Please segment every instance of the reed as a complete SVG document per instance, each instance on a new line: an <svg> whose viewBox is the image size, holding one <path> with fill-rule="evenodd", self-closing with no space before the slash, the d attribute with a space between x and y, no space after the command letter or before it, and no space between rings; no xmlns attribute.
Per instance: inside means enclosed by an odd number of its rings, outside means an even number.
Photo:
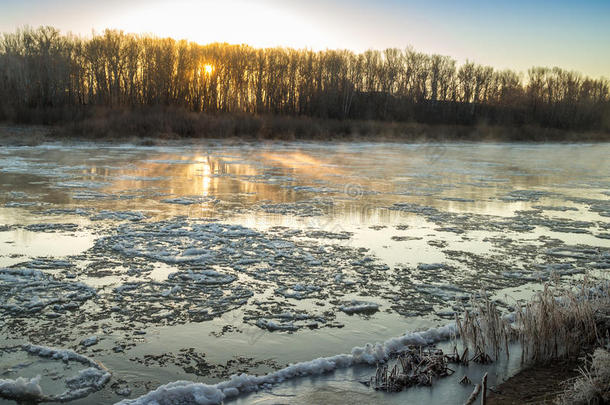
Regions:
<svg viewBox="0 0 610 405"><path fill-rule="evenodd" d="M496 303L484 292L471 299L469 308L455 318L459 338L455 337L452 354L436 348L411 347L400 353L393 367L386 364L378 365L375 375L366 383L377 390L396 392L412 386L431 385L435 379L448 376L454 373L449 363L467 365L471 362L487 364L498 360L502 354L509 356L509 343L515 341L521 343L521 362L545 363L552 360L577 354L586 348L610 345L610 282L593 284L585 278L577 287L560 287L557 282L545 284L543 290L526 303L518 305L514 314L507 316L502 314ZM580 392L587 386L587 392L599 392L605 383L605 396L610 386L610 353L597 351L592 366L582 371L583 377L574 384ZM465 385L472 383L466 376L458 382ZM462 349L458 350L458 339L462 344Z"/></svg>
<svg viewBox="0 0 610 405"><path fill-rule="evenodd" d="M467 365L469 361L485 364L498 359L502 351L509 355L508 345L510 341L514 340L516 336L515 332L507 318L503 317L495 302L489 298L488 294L482 293L480 296L471 298L470 303L471 311L465 309L461 317L456 314L456 324L464 349L461 362ZM471 348L474 356L468 360L468 354Z"/></svg>
<svg viewBox="0 0 610 405"><path fill-rule="evenodd" d="M546 284L541 292L535 295L533 299L518 308L516 312L516 328L522 349L522 362L531 361L541 363L564 357L576 355L585 347L599 344L603 336L598 329L597 322L598 314L606 311L610 304L610 289L608 283L594 285L585 278L576 289L563 287L553 286Z"/></svg>

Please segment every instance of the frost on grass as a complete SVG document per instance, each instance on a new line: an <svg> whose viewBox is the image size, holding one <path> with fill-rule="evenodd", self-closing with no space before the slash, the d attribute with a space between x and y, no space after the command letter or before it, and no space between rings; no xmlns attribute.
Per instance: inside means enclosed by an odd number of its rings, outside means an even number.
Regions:
<svg viewBox="0 0 610 405"><path fill-rule="evenodd" d="M562 405L571 405L602 404L610 402L610 350L602 348L597 348L592 356L590 364L580 369L581 376L566 384L566 390L559 398L558 402Z"/></svg>

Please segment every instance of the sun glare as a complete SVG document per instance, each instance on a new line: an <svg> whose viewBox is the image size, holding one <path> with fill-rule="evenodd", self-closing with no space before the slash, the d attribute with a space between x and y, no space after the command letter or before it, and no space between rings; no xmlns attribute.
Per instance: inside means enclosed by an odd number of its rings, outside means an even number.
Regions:
<svg viewBox="0 0 610 405"><path fill-rule="evenodd" d="M207 74L209 75L213 73L214 69L213 65L209 64L205 64L203 67L203 71Z"/></svg>
<svg viewBox="0 0 610 405"><path fill-rule="evenodd" d="M150 33L157 35L189 40L201 43L221 42L234 43L246 43L253 46L260 47L281 45L298 47L326 48L329 44L330 34L325 32L315 23L291 12L287 9L262 2L255 2L240 0L221 2L210 0L157 0L144 7L133 6L121 13L99 22L99 29L118 28L127 32Z"/></svg>

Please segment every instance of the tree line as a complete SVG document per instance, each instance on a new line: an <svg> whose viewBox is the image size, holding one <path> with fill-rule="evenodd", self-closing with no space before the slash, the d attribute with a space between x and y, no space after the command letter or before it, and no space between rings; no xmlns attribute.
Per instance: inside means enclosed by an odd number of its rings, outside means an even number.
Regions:
<svg viewBox="0 0 610 405"><path fill-rule="evenodd" d="M202 45L184 40L132 34L110 29L86 38L62 33L53 27L42 27L35 29L26 27L0 37L0 119L27 120L32 111L50 109L80 109L96 106L115 108L146 106L178 106L195 112L294 115L320 118L380 120L469 125L482 123L513 126L528 125L575 130L610 129L610 87L607 78L596 79L559 68L533 67L525 75L468 62L459 65L449 56L423 54L411 48L402 49L370 50L360 53L344 50L315 51L306 49L274 48L259 49L248 46L217 43Z"/></svg>

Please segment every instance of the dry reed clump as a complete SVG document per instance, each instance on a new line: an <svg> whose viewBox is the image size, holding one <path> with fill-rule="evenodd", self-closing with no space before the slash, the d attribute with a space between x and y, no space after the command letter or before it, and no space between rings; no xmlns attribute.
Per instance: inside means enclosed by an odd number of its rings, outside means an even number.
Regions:
<svg viewBox="0 0 610 405"><path fill-rule="evenodd" d="M462 319L456 314L456 323L461 340L464 347L464 354L461 356L463 365L471 361L483 364L490 363L498 359L503 350L509 356L508 343L516 338L515 333L508 319L504 318L497 306L486 294L482 294L480 299L471 298L471 303L472 311L465 310ZM473 357L468 361L468 350L473 349Z"/></svg>
<svg viewBox="0 0 610 405"><path fill-rule="evenodd" d="M586 363L584 367L579 369L581 376L566 383L566 390L558 399L556 403L560 405L588 405L605 404L610 403L610 351L602 348L597 348L591 357L591 361Z"/></svg>
<svg viewBox="0 0 610 405"><path fill-rule="evenodd" d="M557 287L551 288L549 284L545 284L544 289L525 305L516 310L516 324L522 349L522 361L546 362L550 360L578 354L582 348L599 342L604 334L600 335L596 322L597 313L610 306L610 291L607 285L594 287L585 280L576 291Z"/></svg>
<svg viewBox="0 0 610 405"><path fill-rule="evenodd" d="M548 284L527 303L516 307L514 324L503 316L493 301L484 293L470 300L472 311L465 310L461 319L456 314L456 322L461 339L466 350L474 350L473 361L485 363L498 359L502 351L509 355L508 343L517 339L522 347L521 361L545 362L567 356L578 354L583 347L599 343L607 328L600 331L597 323L602 312L610 311L610 284L606 283L594 285L585 279L576 289L564 288Z"/></svg>

